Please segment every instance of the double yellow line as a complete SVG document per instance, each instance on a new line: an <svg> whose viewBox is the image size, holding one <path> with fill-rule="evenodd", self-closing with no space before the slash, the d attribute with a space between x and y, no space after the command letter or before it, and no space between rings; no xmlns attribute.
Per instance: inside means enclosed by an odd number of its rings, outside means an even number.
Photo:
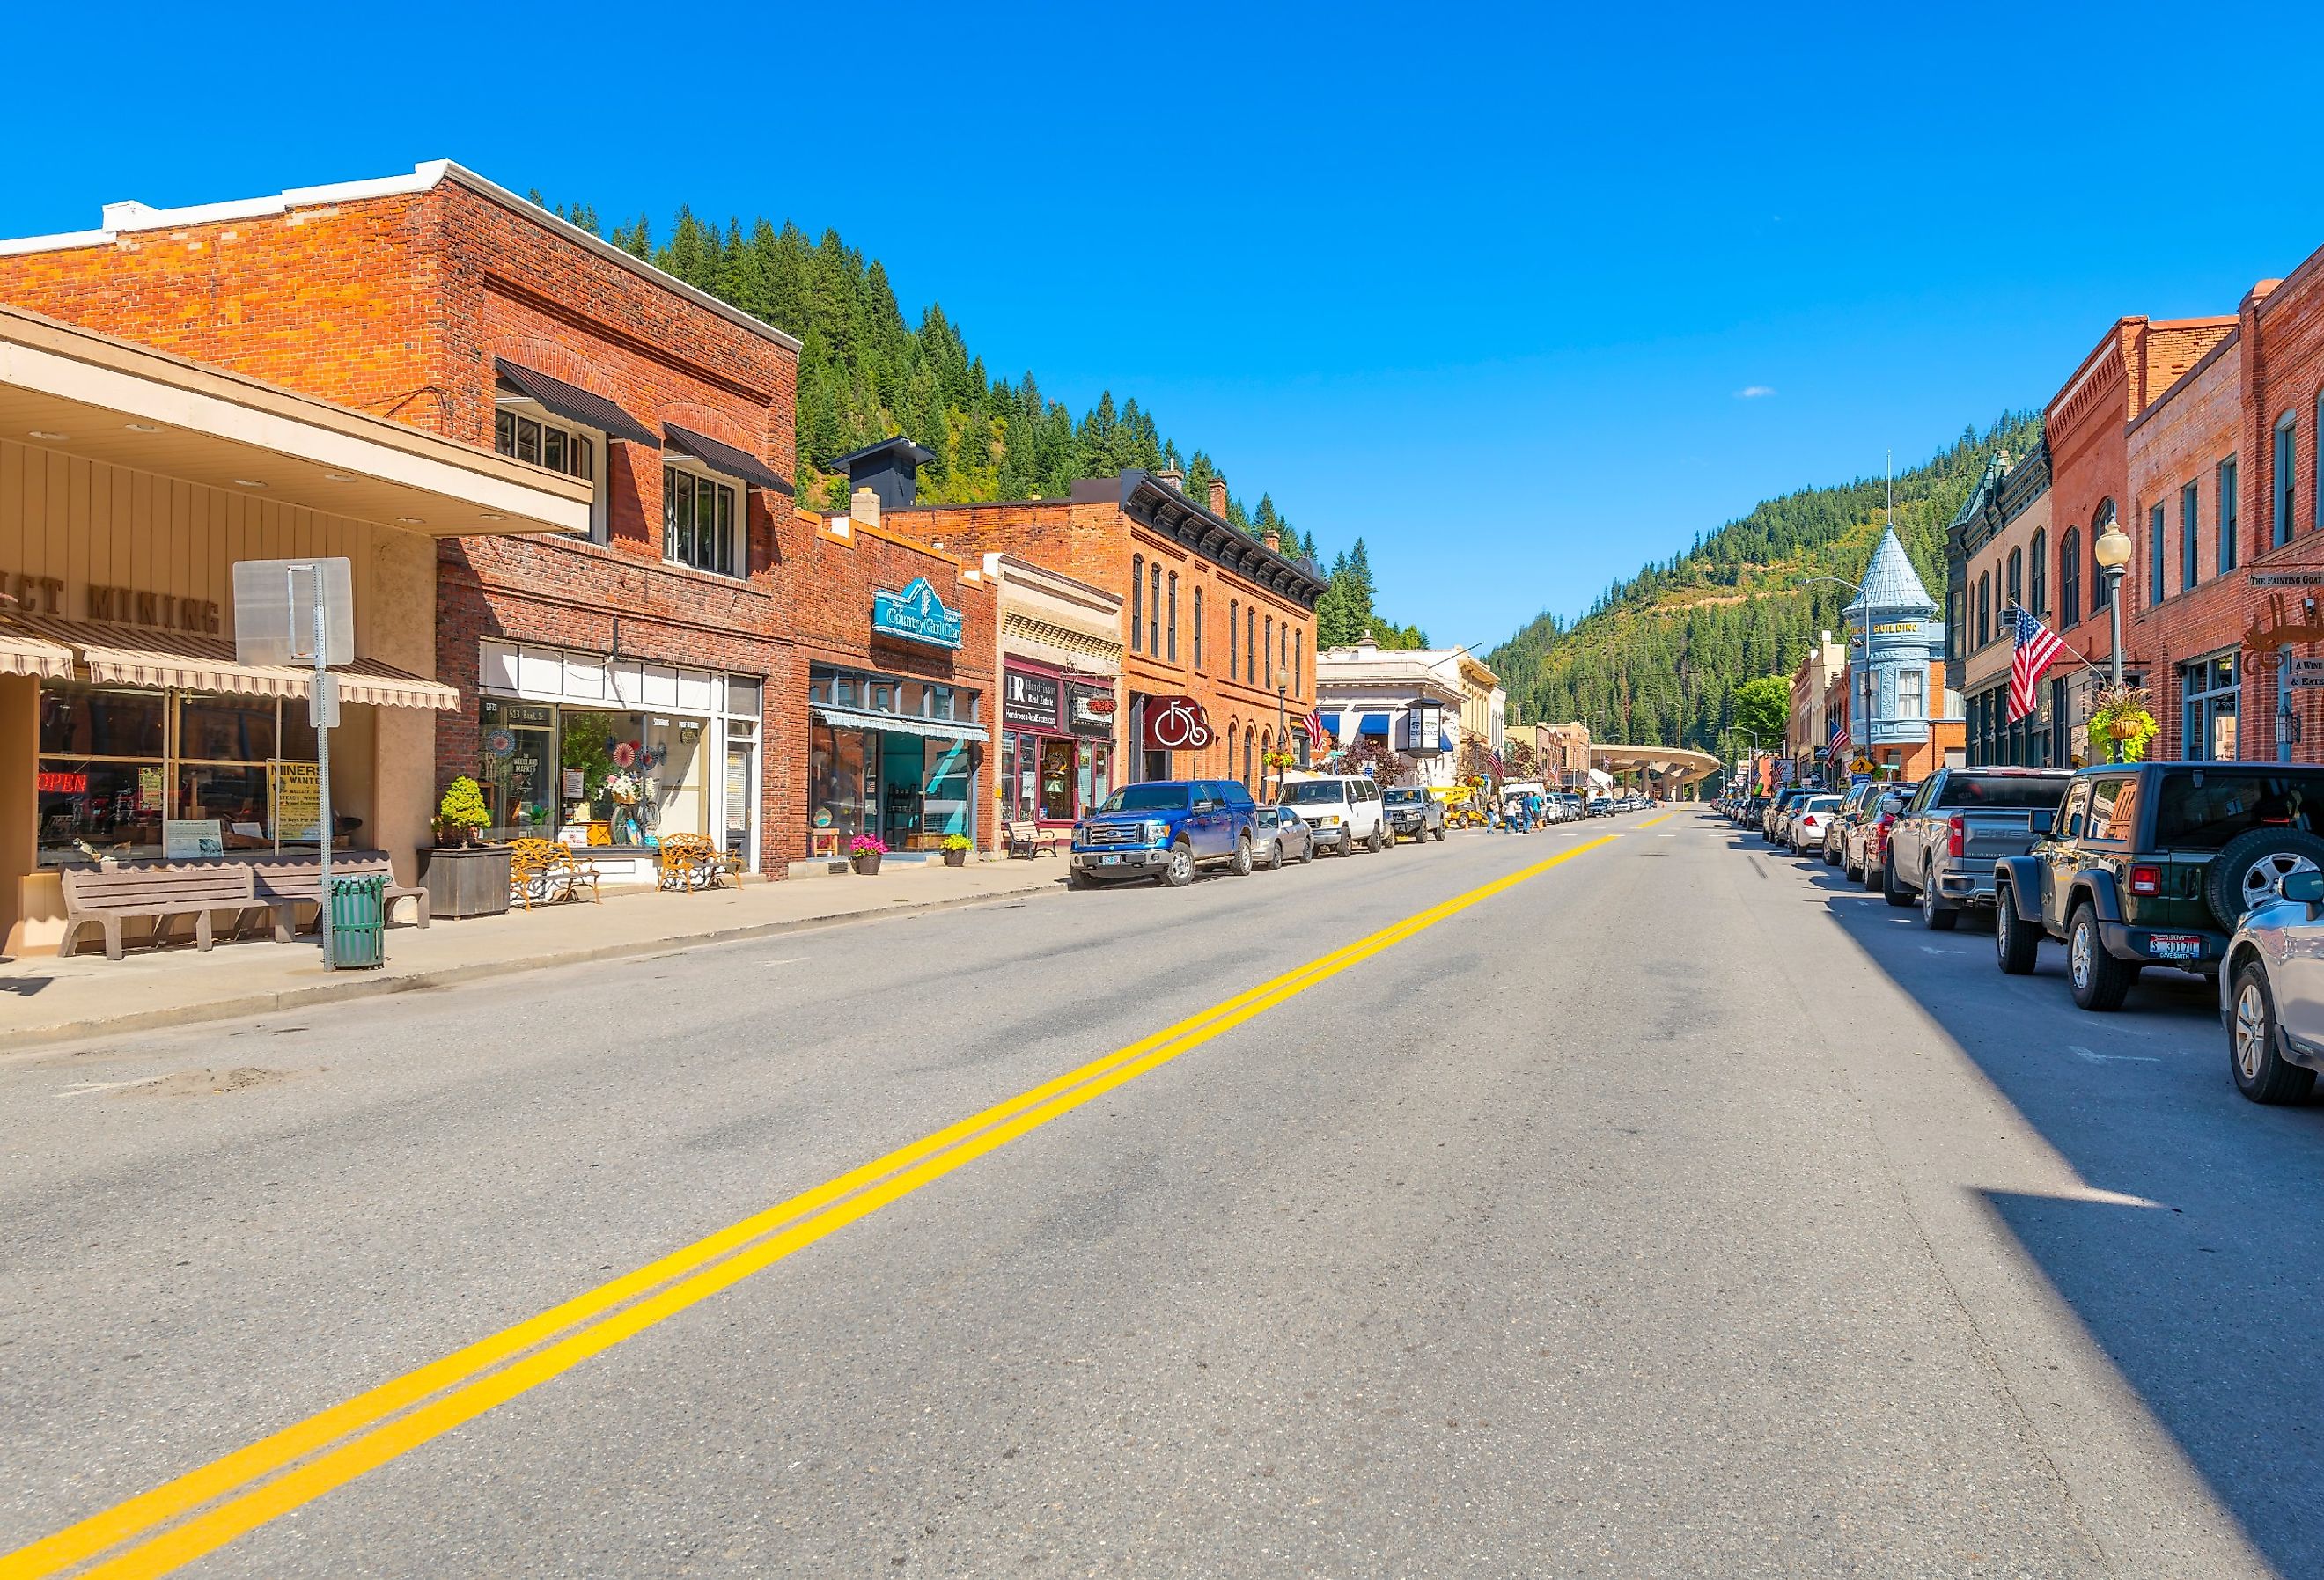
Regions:
<svg viewBox="0 0 2324 1580"><path fill-rule="evenodd" d="M0 1580L32 1580L73 1571L91 1580L164 1575L442 1435L989 1153L1165 1064L1416 933L1610 841L1609 834L1457 896L767 1209L566 1302L1 1557Z"/></svg>

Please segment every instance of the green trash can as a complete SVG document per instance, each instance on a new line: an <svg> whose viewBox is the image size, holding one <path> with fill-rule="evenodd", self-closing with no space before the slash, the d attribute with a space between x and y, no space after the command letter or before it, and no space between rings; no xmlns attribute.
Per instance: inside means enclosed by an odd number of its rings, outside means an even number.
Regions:
<svg viewBox="0 0 2324 1580"><path fill-rule="evenodd" d="M385 902L386 878L383 875L332 878L330 886L331 926L329 966L334 969L381 968L384 962Z"/></svg>

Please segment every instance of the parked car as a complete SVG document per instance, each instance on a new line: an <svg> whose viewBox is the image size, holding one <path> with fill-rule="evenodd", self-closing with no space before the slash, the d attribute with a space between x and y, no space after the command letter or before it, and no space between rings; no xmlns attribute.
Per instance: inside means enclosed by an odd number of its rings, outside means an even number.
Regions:
<svg viewBox="0 0 2324 1580"><path fill-rule="evenodd" d="M1763 818L1763 834L1771 844L1784 844L1788 841L1790 818L1799 803L1816 791L1812 787L1794 786L1780 790L1771 800Z"/></svg>
<svg viewBox="0 0 2324 1580"><path fill-rule="evenodd" d="M1868 780L1851 785L1843 797L1841 803L1826 825L1822 855L1826 864L1840 865L1844 860L1847 832L1852 827L1861 823L1886 788L1880 781Z"/></svg>
<svg viewBox="0 0 2324 1580"><path fill-rule="evenodd" d="M1314 855L1314 833L1298 813L1279 806L1259 806L1254 818L1254 857L1260 864L1277 871L1289 863L1311 864Z"/></svg>
<svg viewBox="0 0 2324 1580"><path fill-rule="evenodd" d="M1237 781L1157 781L1123 786L1108 797L1097 812L1075 824L1067 876L1069 887L1081 888L1119 879L1151 876L1172 887L1190 884L1198 867L1223 864L1239 876L1250 873L1255 859L1257 805L1247 789Z"/></svg>
<svg viewBox="0 0 2324 1580"><path fill-rule="evenodd" d="M2069 770L2003 767L1943 768L1930 776L1889 833L1882 892L1891 906L1907 907L1918 901L1924 925L1936 931L1953 929L1963 908L1993 906L1996 862L2034 848L2035 813L2055 813L2071 775Z"/></svg>
<svg viewBox="0 0 2324 1580"><path fill-rule="evenodd" d="M1863 820L1843 828L1843 866L1864 882L1867 890L1879 890L1886 855L1886 841L1895 820L1921 788L1918 781L1882 785L1881 793L1869 799Z"/></svg>
<svg viewBox="0 0 2324 1580"><path fill-rule="evenodd" d="M2324 872L2303 869L2286 873L2279 882L2277 897L2255 905L2244 917L2230 939L2220 979L2220 1012L2227 1032L2230 1074L2238 1091L2250 1101L2264 1104L2298 1103L2311 1095L2318 1070L2324 1070L2324 929L2318 917L2324 909Z"/></svg>
<svg viewBox="0 0 2324 1580"><path fill-rule="evenodd" d="M1441 842L1446 834L1443 804L1424 789L1413 787L1390 787L1380 793L1389 830L1389 839L1407 838L1422 842L1433 838Z"/></svg>
<svg viewBox="0 0 2324 1580"><path fill-rule="evenodd" d="M2284 878L2324 866L2324 767L2220 762L2166 762L2086 767L2072 777L2054 820L2037 814L2038 839L2030 853L1997 861L1997 957L2005 974L2030 974L2044 938L2065 940L2072 997L2086 1011L2116 1010L2144 966L2159 964L2213 975L2220 973L2231 938L2251 910L2276 899Z"/></svg>
<svg viewBox="0 0 2324 1580"><path fill-rule="evenodd" d="M1612 816L1615 810L1612 797L1599 796L1591 798L1586 804L1587 816L1593 818Z"/></svg>
<svg viewBox="0 0 2324 1580"><path fill-rule="evenodd" d="M1812 850L1821 855L1827 824L1839 808L1843 797L1836 793L1809 795L1802 800L1790 823L1786 841L1794 855L1806 855Z"/></svg>
<svg viewBox="0 0 2324 1580"><path fill-rule="evenodd" d="M1381 790L1373 780L1360 776L1329 776L1294 781L1284 787L1277 803L1296 812L1309 826L1319 845L1346 857L1360 843L1376 853L1388 843Z"/></svg>

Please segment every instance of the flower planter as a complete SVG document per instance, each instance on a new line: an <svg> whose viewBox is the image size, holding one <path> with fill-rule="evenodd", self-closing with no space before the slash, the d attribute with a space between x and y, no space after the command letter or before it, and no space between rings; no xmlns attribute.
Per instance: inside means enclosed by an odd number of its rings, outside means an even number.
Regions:
<svg viewBox="0 0 2324 1580"><path fill-rule="evenodd" d="M423 848L419 852L422 883L428 892L429 917L456 919L502 914L509 908L512 847L503 845L451 845Z"/></svg>
<svg viewBox="0 0 2324 1580"><path fill-rule="evenodd" d="M944 864L948 867L964 867L968 853L967 849L956 848L950 848L943 851Z"/></svg>
<svg viewBox="0 0 2324 1580"><path fill-rule="evenodd" d="M870 854L851 856L851 864L856 875L878 875L883 856L879 854Z"/></svg>

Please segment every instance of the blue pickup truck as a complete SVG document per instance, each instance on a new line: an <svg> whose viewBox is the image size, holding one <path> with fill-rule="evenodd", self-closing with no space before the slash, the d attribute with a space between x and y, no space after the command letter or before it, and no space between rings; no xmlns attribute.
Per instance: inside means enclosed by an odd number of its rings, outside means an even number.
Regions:
<svg viewBox="0 0 2324 1580"><path fill-rule="evenodd" d="M1158 781L1129 785L1114 791L1095 813L1079 821L1074 831L1067 886L1079 889L1118 880L1153 876L1167 885L1182 887L1191 882L1198 866L1223 864L1239 876L1250 873L1253 864L1255 800L1240 781Z"/></svg>

